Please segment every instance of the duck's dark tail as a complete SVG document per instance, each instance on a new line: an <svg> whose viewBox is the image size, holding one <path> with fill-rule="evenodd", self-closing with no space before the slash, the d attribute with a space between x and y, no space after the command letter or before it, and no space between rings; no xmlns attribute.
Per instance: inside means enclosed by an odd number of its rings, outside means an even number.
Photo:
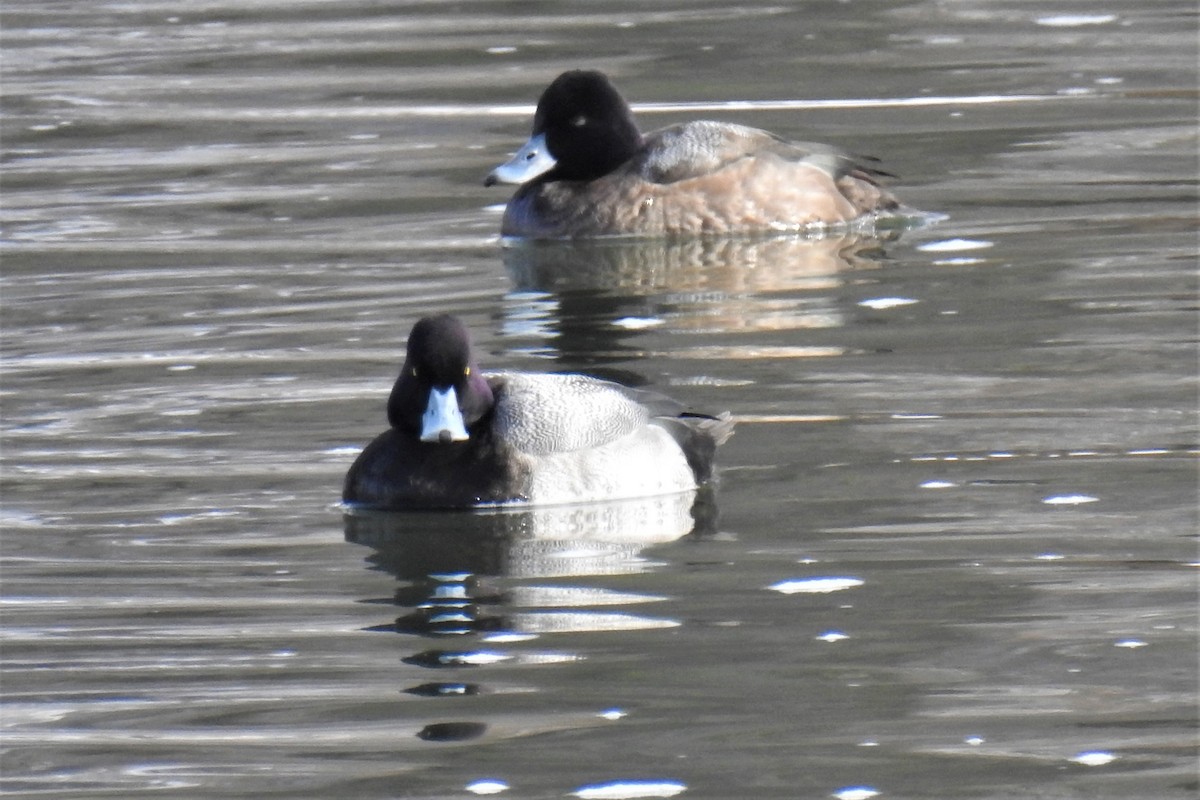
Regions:
<svg viewBox="0 0 1200 800"><path fill-rule="evenodd" d="M735 423L731 414L727 411L715 416L689 412L685 412L672 419L663 421L669 424L664 425L679 443L698 485L708 482L712 477L716 448L723 443L732 435Z"/></svg>

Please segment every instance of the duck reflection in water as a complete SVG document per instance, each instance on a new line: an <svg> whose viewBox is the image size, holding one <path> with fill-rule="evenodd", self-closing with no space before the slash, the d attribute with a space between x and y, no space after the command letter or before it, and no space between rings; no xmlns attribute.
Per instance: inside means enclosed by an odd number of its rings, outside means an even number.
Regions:
<svg viewBox="0 0 1200 800"><path fill-rule="evenodd" d="M382 602L405 609L395 621L371 629L439 641L431 648L412 648L402 662L439 676L431 680L416 678L402 691L426 698L463 698L492 693L489 667L575 662L579 654L551 652L524 643L549 633L661 629L678 626L677 620L623 610L666 599L654 594L607 590L590 580L564 585L562 578L640 573L660 565L642 555L642 549L715 530L716 512L711 485L690 491L662 496L578 505L433 512L391 512L348 507L344 516L346 541L371 547L370 563L401 581L394 597ZM480 721L438 721L423 727L416 736L431 741L464 741L488 734L488 724ZM547 717L547 729L597 723L595 712ZM537 579L557 579L542 585Z"/></svg>
<svg viewBox="0 0 1200 800"><path fill-rule="evenodd" d="M646 571L660 565L642 554L643 549L690 536L700 537L716 532L717 509L711 485L690 491L653 497L566 506L532 507L456 512L393 512L347 507L344 518L346 541L372 548L369 563L401 581L394 602L411 612L381 629L425 636L495 633L499 631L544 632L551 630L594 630L614 627L660 627L658 622L628 615L606 616L580 610L584 606L609 606L646 601L646 597L588 587L531 587L521 580L627 574Z"/></svg>
<svg viewBox="0 0 1200 800"><path fill-rule="evenodd" d="M885 245L900 238L899 231L884 236L847 234L816 237L796 235L721 237L700 237L684 240L610 239L575 241L505 240L502 253L506 269L518 289L552 291L592 289L632 296L666 290L705 289L724 292L773 292L818 288L837 281L846 274L882 267Z"/></svg>
<svg viewBox="0 0 1200 800"><path fill-rule="evenodd" d="M900 234L894 233L892 239L859 235L809 237L797 235L651 240L504 241L501 257L514 286L505 303L505 333L515 352L559 359L573 365L586 363L592 371L644 357L645 349L637 341L659 327L672 331L732 334L798 334L797 346L804 331L842 326L846 314L843 287L884 266L886 244ZM734 347L737 341L725 337L724 344ZM622 380L630 380L621 373L610 373Z"/></svg>

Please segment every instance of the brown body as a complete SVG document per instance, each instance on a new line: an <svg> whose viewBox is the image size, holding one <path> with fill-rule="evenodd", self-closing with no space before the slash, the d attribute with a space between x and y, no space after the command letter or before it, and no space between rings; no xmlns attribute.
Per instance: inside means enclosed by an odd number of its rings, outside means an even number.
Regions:
<svg viewBox="0 0 1200 800"><path fill-rule="evenodd" d="M513 159L493 172L485 183L512 182L521 184L505 209L502 234L530 238L570 238L612 236L666 236L817 231L848 228L881 216L903 214L905 209L877 180L884 175L865 160L829 145L788 141L762 130L729 123L702 121L674 125L642 136L628 106L603 74L573 71L560 76L541 96L531 137Z"/></svg>
<svg viewBox="0 0 1200 800"><path fill-rule="evenodd" d="M824 226L844 226L866 216L884 214L899 209L899 202L864 170L854 169L838 177L811 160L788 160L785 152L744 152L721 163L705 161L706 170L665 181L656 179L637 158L595 180L535 182L522 186L507 204L501 230L504 235L534 238L564 238L615 235L660 236L812 230ZM778 141L762 132L763 139Z"/></svg>

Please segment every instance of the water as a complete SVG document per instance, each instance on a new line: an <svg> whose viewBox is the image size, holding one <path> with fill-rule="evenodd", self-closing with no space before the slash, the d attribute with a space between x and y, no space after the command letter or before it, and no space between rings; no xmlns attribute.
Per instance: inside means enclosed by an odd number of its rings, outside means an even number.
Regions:
<svg viewBox="0 0 1200 800"><path fill-rule="evenodd" d="M3 789L15 797L353 797L588 796L979 798L1188 798L1196 795L1196 14L1190 4L871 3L790 5L214 3L197 5L52 2L6 7L3 142ZM413 319L443 310L465 317L489 367L588 370L650 385L741 421L723 452L716 498L480 516L343 517L339 482L357 449L384 426L383 406ZM535 95L561 69L584 65L609 70L652 125L712 115L883 156L904 201L949 219L897 239L694 243L678 246L502 247L495 237L504 192L479 183L525 136Z"/></svg>

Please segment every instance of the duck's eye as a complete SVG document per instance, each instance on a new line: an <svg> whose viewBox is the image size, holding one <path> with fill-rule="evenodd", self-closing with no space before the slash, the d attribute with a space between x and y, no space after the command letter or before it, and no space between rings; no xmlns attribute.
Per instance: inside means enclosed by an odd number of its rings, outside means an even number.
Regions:
<svg viewBox="0 0 1200 800"><path fill-rule="evenodd" d="M588 122L588 118L584 115L580 114L571 119L570 124L574 127L581 127L585 126Z"/></svg>
<svg viewBox="0 0 1200 800"><path fill-rule="evenodd" d="M463 371L464 376L470 376L471 374L471 368L468 366L464 368L464 373Z"/></svg>
<svg viewBox="0 0 1200 800"><path fill-rule="evenodd" d="M417 368L414 367L410 369L410 373L412 377L416 377L418 376L418 372Z"/></svg>

